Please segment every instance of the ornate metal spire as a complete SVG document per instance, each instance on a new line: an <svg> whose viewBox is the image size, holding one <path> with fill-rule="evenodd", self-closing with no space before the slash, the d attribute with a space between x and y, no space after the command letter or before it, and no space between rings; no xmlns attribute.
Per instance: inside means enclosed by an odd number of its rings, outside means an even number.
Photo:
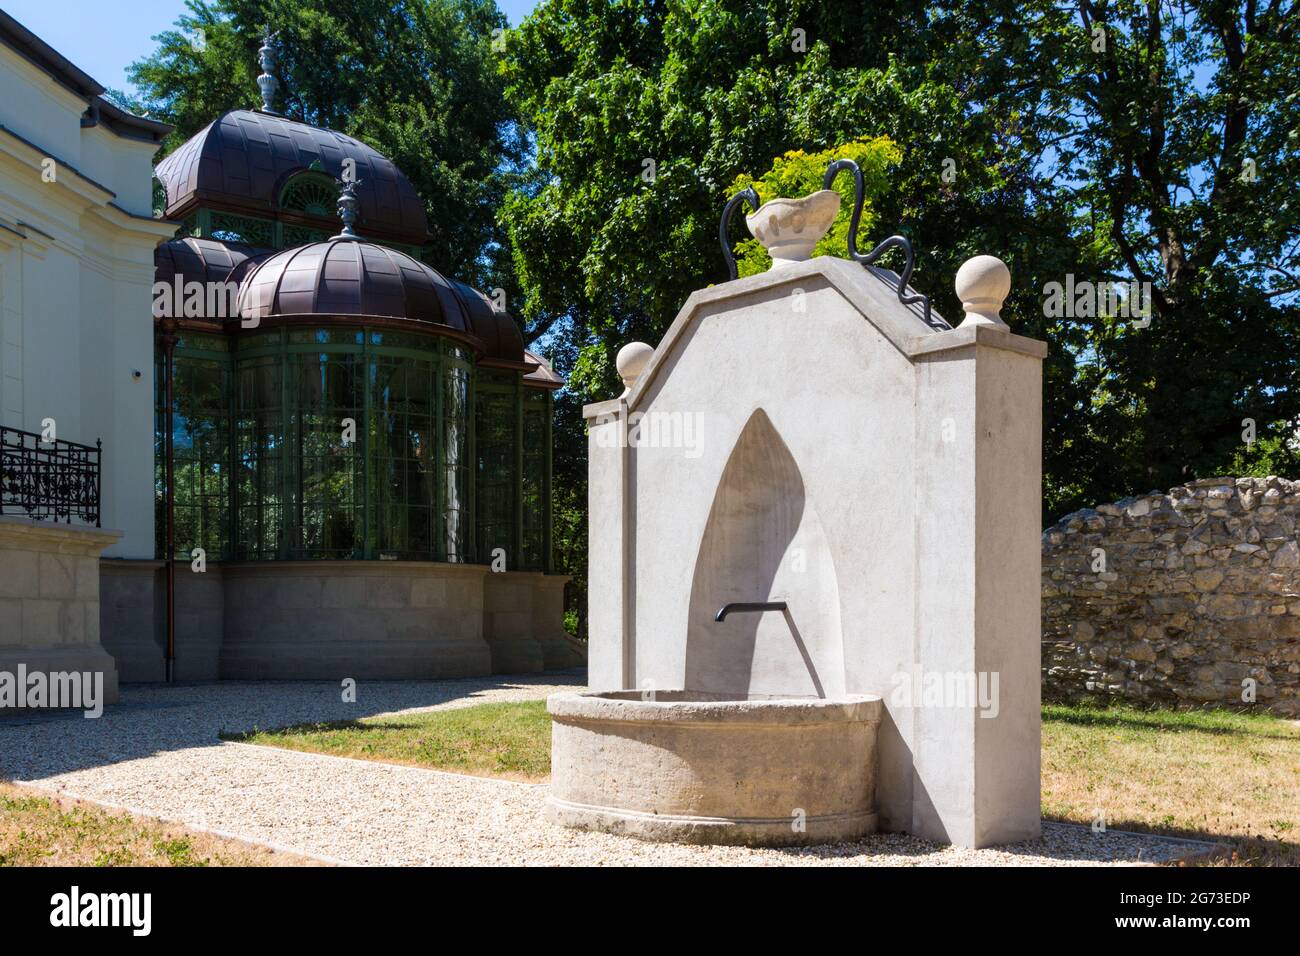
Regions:
<svg viewBox="0 0 1300 956"><path fill-rule="evenodd" d="M274 108L274 100L278 82L273 72L276 66L276 48L275 43L279 32L271 32L268 25L265 29L263 44L259 49L259 64L263 72L256 78L261 94L263 112L281 115Z"/></svg>
<svg viewBox="0 0 1300 956"><path fill-rule="evenodd" d="M354 178L348 178L338 181L341 187L337 208L338 215L343 223L343 228L340 234L331 238L356 241L362 238L354 231L354 225L358 217L358 201L355 194L355 188L362 181Z"/></svg>

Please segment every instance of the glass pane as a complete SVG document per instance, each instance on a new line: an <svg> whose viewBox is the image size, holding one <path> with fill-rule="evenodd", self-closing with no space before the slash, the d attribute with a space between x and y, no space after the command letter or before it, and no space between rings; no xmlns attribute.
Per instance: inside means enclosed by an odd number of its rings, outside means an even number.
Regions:
<svg viewBox="0 0 1300 956"><path fill-rule="evenodd" d="M175 374L172 442L175 515L174 538L175 556L188 561L194 548L202 548L209 560L220 560L230 553L230 454L231 424L229 406L231 382L228 362L177 354L173 357ZM165 557L166 523L165 500L165 365L160 355L157 365L155 456L156 488L156 530L157 554Z"/></svg>
<svg viewBox="0 0 1300 956"><path fill-rule="evenodd" d="M527 570L544 570L543 557L548 504L546 500L546 407L544 403L540 406L534 400L525 403L523 419L522 520L522 552L520 566Z"/></svg>
<svg viewBox="0 0 1300 956"><path fill-rule="evenodd" d="M520 557L514 553L516 420L518 399L516 385L518 376L513 374L482 373L475 393L476 463L476 550L479 561L491 562L497 549L504 551L507 569L515 569Z"/></svg>
<svg viewBox="0 0 1300 956"><path fill-rule="evenodd" d="M235 556L246 559L276 558L280 549L283 488L282 459L286 445L281 400L282 373L277 355L239 361L237 368L237 403L235 424L236 476L236 494L239 507L236 531Z"/></svg>
<svg viewBox="0 0 1300 956"><path fill-rule="evenodd" d="M362 453L364 364L358 352L290 352L287 361L292 388L288 397L290 426L294 433L291 460L285 463L287 522L285 534L288 557L304 559L355 558L364 557L364 463ZM318 339L329 339L333 333L314 335Z"/></svg>
<svg viewBox="0 0 1300 956"><path fill-rule="evenodd" d="M432 559L437 556L430 517L435 499L434 440L435 395L433 391L435 370L433 354L426 359L400 356L380 355L372 357L369 372L371 415L369 424L371 475L375 519L372 535L376 550L380 555L404 558Z"/></svg>

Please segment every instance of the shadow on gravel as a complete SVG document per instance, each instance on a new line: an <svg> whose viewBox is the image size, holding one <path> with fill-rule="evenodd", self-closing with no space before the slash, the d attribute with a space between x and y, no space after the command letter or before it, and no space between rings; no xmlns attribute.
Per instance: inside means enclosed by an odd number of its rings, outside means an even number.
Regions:
<svg viewBox="0 0 1300 956"><path fill-rule="evenodd" d="M586 668L530 674L422 681L357 681L355 703L343 702L343 690L337 682L232 682L122 685L120 702L105 709L101 718L87 719L78 711L0 716L0 779L23 782L143 758L162 752L222 744L221 736L235 736L257 729L272 729L298 724L350 721L363 717L458 702L468 705L493 700L493 692L515 688L586 685Z"/></svg>

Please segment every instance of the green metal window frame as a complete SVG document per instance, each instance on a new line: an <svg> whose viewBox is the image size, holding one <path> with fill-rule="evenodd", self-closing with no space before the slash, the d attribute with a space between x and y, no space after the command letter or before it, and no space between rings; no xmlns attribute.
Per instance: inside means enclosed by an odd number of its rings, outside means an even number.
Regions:
<svg viewBox="0 0 1300 956"><path fill-rule="evenodd" d="M177 408L174 417L173 441L174 473L176 482L175 511L177 516L176 557L189 561L194 548L202 548L206 559L217 560L227 557L231 549L229 509L234 478L231 466L231 453L234 442L233 423L229 415L230 358L223 336L189 335L175 357ZM163 530L165 474L162 453L165 424L164 370L158 353L155 371L155 525L156 553L165 554ZM201 373L216 374L215 400L195 407L194 378Z"/></svg>
<svg viewBox="0 0 1300 956"><path fill-rule="evenodd" d="M552 571L551 473L553 398L550 392L525 387L519 372L480 368L471 349L445 337L359 327L283 327L233 339L217 334L183 333L175 349L181 407L187 366L220 367L226 394L220 407L207 409L225 436L222 484L205 497L197 535L177 534L177 556L188 557L191 547L203 546L209 559L271 560L394 559L491 563L493 546L507 548L507 569ZM397 410L384 406L381 370L394 368L425 382L414 405L408 395ZM156 481L161 503L163 403L156 400ZM342 449L342 418L355 417L356 432L351 454ZM404 470L393 495L385 495L383 481L394 479L394 461ZM492 455L500 473L487 477L481 451ZM351 386L330 385L332 376L346 367ZM483 494L497 497L497 513L486 514ZM336 480L344 498L332 497L330 482ZM178 508L196 507L178 493ZM326 393L341 386L345 399ZM164 515L158 511L158 535L162 534ZM224 497L219 507L210 502L213 494ZM401 442L417 450L401 454ZM494 519L486 537L484 518ZM353 533L342 533L350 516Z"/></svg>
<svg viewBox="0 0 1300 956"><path fill-rule="evenodd" d="M364 350L331 347L295 348L290 337L282 357L283 410L288 458L282 473L285 510L283 524L283 556L296 560L364 558L371 549L370 533L375 512L368 485L367 396L373 370ZM345 429L353 434L345 441Z"/></svg>
<svg viewBox="0 0 1300 956"><path fill-rule="evenodd" d="M525 387L521 389L520 467L518 471L520 486L520 569L547 571L551 570L549 533L551 492L549 469L551 399L550 391Z"/></svg>
<svg viewBox="0 0 1300 956"><path fill-rule="evenodd" d="M289 177L278 198L278 207L283 210L289 210L321 218L331 218L335 212L335 206L339 193L339 187L332 177L322 172L308 170Z"/></svg>
<svg viewBox="0 0 1300 956"><path fill-rule="evenodd" d="M475 455L476 514L474 522L477 558L480 563L491 563L496 549L504 551L506 570L519 569L522 551L519 533L521 527L520 512L522 500L520 484L521 438L520 377L517 373L480 369L477 382L474 411L476 444Z"/></svg>

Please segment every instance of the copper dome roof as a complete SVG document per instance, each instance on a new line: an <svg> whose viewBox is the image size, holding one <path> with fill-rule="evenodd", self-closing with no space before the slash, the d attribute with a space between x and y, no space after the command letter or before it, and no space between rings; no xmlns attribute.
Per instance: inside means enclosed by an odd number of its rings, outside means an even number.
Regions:
<svg viewBox="0 0 1300 956"><path fill-rule="evenodd" d="M521 333L512 317L495 309L486 296L469 286L447 278L412 257L394 249L362 241L333 239L277 252L250 269L239 292L238 309L240 320L310 316L381 318L439 325L472 338L487 358L513 363L526 363Z"/></svg>
<svg viewBox="0 0 1300 956"><path fill-rule="evenodd" d="M280 195L292 175L314 169L337 179L342 177L344 159L355 160L360 219L368 234L391 241L420 245L428 239L428 224L423 204L409 180L390 160L362 142L335 131L313 127L286 117L249 110L236 110L223 114L159 163L154 172L167 192L166 218L182 218L200 203L265 215L278 212Z"/></svg>
<svg viewBox="0 0 1300 956"><path fill-rule="evenodd" d="M248 246L216 240L185 237L161 243L155 248L155 282L171 283L178 274L184 282L194 281L201 282L241 281L246 271L270 253Z"/></svg>

